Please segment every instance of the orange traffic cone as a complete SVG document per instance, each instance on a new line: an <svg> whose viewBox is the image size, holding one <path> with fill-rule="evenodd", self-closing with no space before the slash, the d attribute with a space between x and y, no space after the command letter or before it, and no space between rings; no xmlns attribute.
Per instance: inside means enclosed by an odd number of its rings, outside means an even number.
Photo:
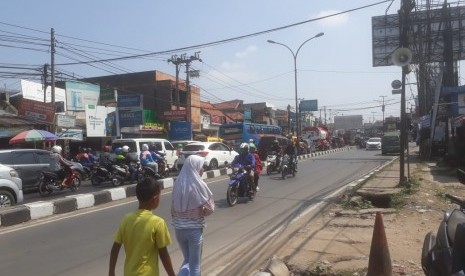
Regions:
<svg viewBox="0 0 465 276"><path fill-rule="evenodd" d="M377 211L376 215L370 252L368 268L367 276L388 276L392 275L392 268L390 256L383 222L381 213Z"/></svg>

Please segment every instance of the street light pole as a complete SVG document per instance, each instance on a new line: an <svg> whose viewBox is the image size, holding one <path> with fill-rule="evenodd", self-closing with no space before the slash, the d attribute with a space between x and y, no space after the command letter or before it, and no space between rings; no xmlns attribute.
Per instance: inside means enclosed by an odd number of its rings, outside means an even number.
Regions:
<svg viewBox="0 0 465 276"><path fill-rule="evenodd" d="M324 34L325 33L321 32L316 35L306 40L300 45L295 53L293 52L291 48L284 44L271 40L267 40L268 43L277 44L283 46L288 49L291 53L293 57L294 65L294 76L295 96L295 113L296 127L297 139L300 139L300 115L298 103L298 99L297 70L297 57L299 52L303 45L307 43L309 41L315 38L323 36Z"/></svg>

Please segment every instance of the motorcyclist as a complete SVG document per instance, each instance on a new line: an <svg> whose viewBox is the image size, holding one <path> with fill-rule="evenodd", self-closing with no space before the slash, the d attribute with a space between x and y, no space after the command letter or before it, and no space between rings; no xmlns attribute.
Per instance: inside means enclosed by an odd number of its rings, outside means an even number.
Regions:
<svg viewBox="0 0 465 276"><path fill-rule="evenodd" d="M135 183L137 175L136 174L137 170L132 166L131 161L128 155L129 151L129 146L125 145L123 147L119 147L115 149L115 155L116 153L115 162L120 165L125 166L130 174L130 181Z"/></svg>
<svg viewBox="0 0 465 276"><path fill-rule="evenodd" d="M249 146L250 149L250 153L254 156L255 160L254 177L254 182L255 190L258 191L259 191L258 183L259 179L259 176L263 168L262 169L262 165L260 157L257 151L256 152L257 149L254 143L250 143Z"/></svg>
<svg viewBox="0 0 465 276"><path fill-rule="evenodd" d="M270 150L271 152L275 152L276 156L277 154L276 163L276 168L278 168L280 164L280 160L279 156L282 154L282 150L279 144L278 140L274 140L272 143Z"/></svg>
<svg viewBox="0 0 465 276"><path fill-rule="evenodd" d="M149 150L152 158L157 165L157 169L156 171L158 174L158 163L160 162L164 162L165 159L164 158L163 154L158 151L159 149L156 144L152 144L149 146Z"/></svg>
<svg viewBox="0 0 465 276"><path fill-rule="evenodd" d="M154 170L155 174L155 176L158 176L158 166L157 162L153 159L152 154L149 150L149 146L147 144L143 144L141 148L142 152L141 150L140 156L139 158L142 166L146 166L151 168Z"/></svg>
<svg viewBox="0 0 465 276"><path fill-rule="evenodd" d="M297 172L297 159L296 161L297 153L297 148L294 140L291 140L290 142L284 151L284 155L285 154L289 155L291 163L292 161L294 165L294 171Z"/></svg>
<svg viewBox="0 0 465 276"><path fill-rule="evenodd" d="M61 146L56 145L52 147L50 155L49 167L50 171L51 171L57 174L59 178L62 182L61 184L62 186L66 186L68 185L67 180L69 175L71 175L71 168L72 164L67 161L61 156L62 150Z"/></svg>
<svg viewBox="0 0 465 276"><path fill-rule="evenodd" d="M99 157L99 165L108 169L111 167L112 163L111 154L110 155L111 147L107 145L102 148L103 152Z"/></svg>
<svg viewBox="0 0 465 276"><path fill-rule="evenodd" d="M89 157L86 151L88 150L84 147L82 148L80 148L78 153L75 158L77 162L78 162L84 166L88 166L87 165L89 162Z"/></svg>
<svg viewBox="0 0 465 276"><path fill-rule="evenodd" d="M247 173L246 181L247 187L249 190L251 188L253 183L254 183L254 175L253 170L254 172L256 162L255 159L254 155L249 152L249 144L243 142L240 146L241 152L239 155L235 156L235 157L231 164L234 166L234 165L238 164L242 165L245 169Z"/></svg>

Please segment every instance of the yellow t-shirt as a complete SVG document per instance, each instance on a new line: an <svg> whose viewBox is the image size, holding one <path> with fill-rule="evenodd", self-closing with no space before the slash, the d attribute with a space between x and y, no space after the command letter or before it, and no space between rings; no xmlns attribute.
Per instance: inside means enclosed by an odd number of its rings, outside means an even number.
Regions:
<svg viewBox="0 0 465 276"><path fill-rule="evenodd" d="M148 210L142 210L140 209L132 213L125 215L122 220L119 227L114 236L114 241L123 245L125 250L126 256L124 268L124 276L137 275L159 275L158 258L159 252L159 248L167 247L171 242L170 235L165 221Z"/></svg>

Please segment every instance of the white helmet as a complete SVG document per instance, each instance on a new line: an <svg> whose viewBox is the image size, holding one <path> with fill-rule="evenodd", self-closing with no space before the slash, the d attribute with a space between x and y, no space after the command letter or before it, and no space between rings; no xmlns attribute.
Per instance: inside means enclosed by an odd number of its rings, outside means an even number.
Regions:
<svg viewBox="0 0 465 276"><path fill-rule="evenodd" d="M245 148L249 148L249 144L247 143L241 143L240 146L241 149Z"/></svg>
<svg viewBox="0 0 465 276"><path fill-rule="evenodd" d="M128 153L130 148L128 147L130 146L124 145L122 148L122 152L127 153Z"/></svg>
<svg viewBox="0 0 465 276"><path fill-rule="evenodd" d="M147 144L143 144L141 148L142 148L143 151L145 151L149 150L149 146Z"/></svg>
<svg viewBox="0 0 465 276"><path fill-rule="evenodd" d="M62 150L62 148L60 146L56 145L52 147L51 151L55 153L61 154Z"/></svg>

